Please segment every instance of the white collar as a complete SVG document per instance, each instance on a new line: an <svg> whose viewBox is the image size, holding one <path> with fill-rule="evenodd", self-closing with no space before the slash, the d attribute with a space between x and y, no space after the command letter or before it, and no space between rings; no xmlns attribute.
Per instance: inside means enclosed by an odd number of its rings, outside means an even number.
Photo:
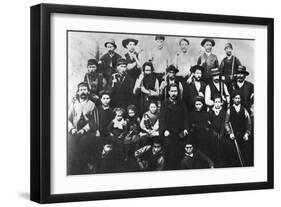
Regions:
<svg viewBox="0 0 281 207"><path fill-rule="evenodd" d="M244 85L245 81L241 82L238 82L237 80L237 84L239 88L240 88Z"/></svg>
<svg viewBox="0 0 281 207"><path fill-rule="evenodd" d="M189 153L191 154L185 153L186 156L193 157L194 155L194 153Z"/></svg>
<svg viewBox="0 0 281 207"><path fill-rule="evenodd" d="M241 104L237 105L232 104L234 105L233 106L236 112L239 112L241 107Z"/></svg>
<svg viewBox="0 0 281 207"><path fill-rule="evenodd" d="M213 105L212 110L214 111L215 115L218 115L220 112L222 108L221 106L219 109L216 109Z"/></svg>

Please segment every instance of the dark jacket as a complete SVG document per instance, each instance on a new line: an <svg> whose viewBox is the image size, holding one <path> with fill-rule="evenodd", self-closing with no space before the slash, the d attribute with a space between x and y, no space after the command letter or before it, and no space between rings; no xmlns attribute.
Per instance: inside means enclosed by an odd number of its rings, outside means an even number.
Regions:
<svg viewBox="0 0 281 207"><path fill-rule="evenodd" d="M100 59L101 63L100 71L98 72L102 72L104 76L107 80L111 77L112 74L116 72L116 68L117 60L123 57L117 53L115 51L112 57L107 53L103 55Z"/></svg>
<svg viewBox="0 0 281 207"><path fill-rule="evenodd" d="M193 111L194 109L194 101L195 97L199 95L199 93L200 92L203 92L201 93L205 94L206 83L202 81L200 81L201 86L198 93L198 91L197 90L194 82L191 83L187 85L187 89L185 94L186 94L184 98L185 100L185 104L186 102L189 111Z"/></svg>

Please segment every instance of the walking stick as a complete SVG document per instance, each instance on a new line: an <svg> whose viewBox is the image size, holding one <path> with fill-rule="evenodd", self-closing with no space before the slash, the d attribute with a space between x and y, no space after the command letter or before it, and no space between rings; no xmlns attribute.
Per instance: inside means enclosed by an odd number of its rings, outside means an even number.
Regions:
<svg viewBox="0 0 281 207"><path fill-rule="evenodd" d="M235 146L239 160L240 163L243 168L244 165L243 158L238 144L236 138L232 141L234 141ZM233 128L232 127L231 122L229 122L229 127L230 127L232 132L233 132Z"/></svg>

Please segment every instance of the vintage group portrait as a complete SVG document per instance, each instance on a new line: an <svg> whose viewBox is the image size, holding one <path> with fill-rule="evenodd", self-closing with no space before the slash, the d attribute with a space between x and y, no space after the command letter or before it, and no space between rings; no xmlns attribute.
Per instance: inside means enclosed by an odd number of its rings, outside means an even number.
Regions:
<svg viewBox="0 0 281 207"><path fill-rule="evenodd" d="M254 167L254 76L255 40L223 37L195 36L184 36L168 35L116 33L109 32L68 30L67 35L67 138L67 175L156 171L205 169L250 167Z"/></svg>

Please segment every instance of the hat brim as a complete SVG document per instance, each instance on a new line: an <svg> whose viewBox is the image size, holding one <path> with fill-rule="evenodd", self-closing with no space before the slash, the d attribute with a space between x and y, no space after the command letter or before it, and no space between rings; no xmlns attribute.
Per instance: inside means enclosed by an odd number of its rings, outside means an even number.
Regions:
<svg viewBox="0 0 281 207"><path fill-rule="evenodd" d="M128 39L124 39L122 42L123 47L126 48L127 48L128 43L130 42L134 42L136 46L138 44L138 40L130 38Z"/></svg>
<svg viewBox="0 0 281 207"><path fill-rule="evenodd" d="M108 43L109 44L110 44L114 46L116 50L117 46L115 43L110 42L106 42L104 45L106 48Z"/></svg>
<svg viewBox="0 0 281 207"><path fill-rule="evenodd" d="M204 67L200 66L195 66L197 67L191 67L190 70L191 73L195 73L196 70L201 70L202 74L204 71Z"/></svg>
<svg viewBox="0 0 281 207"><path fill-rule="evenodd" d="M234 74L245 74L247 77L250 73L247 71L239 71Z"/></svg>
<svg viewBox="0 0 281 207"><path fill-rule="evenodd" d="M214 48L215 44L215 41L212 39L204 39L201 43L202 48L204 46L206 42L211 42L211 43Z"/></svg>
<svg viewBox="0 0 281 207"><path fill-rule="evenodd" d="M172 71L176 73L180 72L179 71L178 69L172 69L165 71L168 72Z"/></svg>
<svg viewBox="0 0 281 207"><path fill-rule="evenodd" d="M222 74L218 71L219 72L215 72L210 75L212 76L217 76Z"/></svg>

